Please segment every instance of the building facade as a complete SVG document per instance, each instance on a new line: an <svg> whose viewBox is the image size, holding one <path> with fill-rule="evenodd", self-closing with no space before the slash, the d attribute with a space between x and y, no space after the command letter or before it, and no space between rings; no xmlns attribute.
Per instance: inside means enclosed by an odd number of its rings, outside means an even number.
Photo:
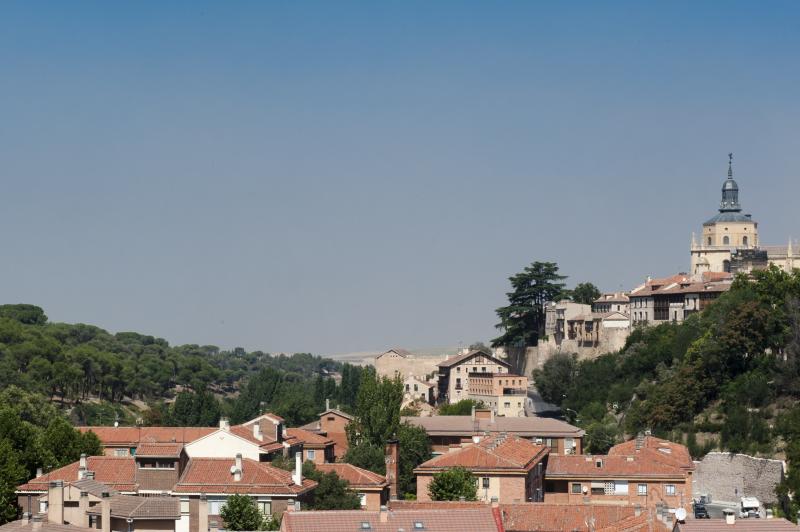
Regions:
<svg viewBox="0 0 800 532"><path fill-rule="evenodd" d="M474 350L467 353L450 358L438 364L438 402L451 404L469 398L470 391L469 384L469 374L508 374L510 369L510 364L480 350Z"/></svg>

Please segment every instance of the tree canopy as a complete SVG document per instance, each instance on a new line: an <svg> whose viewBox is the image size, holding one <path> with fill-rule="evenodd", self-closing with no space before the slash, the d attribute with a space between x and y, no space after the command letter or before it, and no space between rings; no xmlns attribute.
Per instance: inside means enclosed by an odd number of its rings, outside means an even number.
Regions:
<svg viewBox="0 0 800 532"><path fill-rule="evenodd" d="M477 484L476 479L471 472L464 468L460 467L454 467L433 475L433 477L428 489L431 499L435 501L453 501L460 500L461 497L468 501L475 501L477 497Z"/></svg>
<svg viewBox="0 0 800 532"><path fill-rule="evenodd" d="M584 282L578 284L575 288L571 290L570 295L573 302L590 305L601 296L601 293L595 285L589 282Z"/></svg>
<svg viewBox="0 0 800 532"><path fill-rule="evenodd" d="M528 266L521 272L509 278L513 290L507 293L508 305L495 310L500 320L496 327L503 330L503 334L492 340L492 347L509 346L527 346L536 345L540 337L544 335L545 316L544 303L564 298L569 293L564 289L566 276L560 275L558 265L553 262L536 262Z"/></svg>

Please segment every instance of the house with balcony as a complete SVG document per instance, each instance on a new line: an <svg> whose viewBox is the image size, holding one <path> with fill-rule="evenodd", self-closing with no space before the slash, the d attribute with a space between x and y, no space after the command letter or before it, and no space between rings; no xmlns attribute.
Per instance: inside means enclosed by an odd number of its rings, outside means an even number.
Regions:
<svg viewBox="0 0 800 532"><path fill-rule="evenodd" d="M509 373L511 367L509 363L493 356L481 350L473 350L464 354L451 357L438 364L438 402L451 404L469 398L470 391L469 376L476 373L487 374L504 374Z"/></svg>

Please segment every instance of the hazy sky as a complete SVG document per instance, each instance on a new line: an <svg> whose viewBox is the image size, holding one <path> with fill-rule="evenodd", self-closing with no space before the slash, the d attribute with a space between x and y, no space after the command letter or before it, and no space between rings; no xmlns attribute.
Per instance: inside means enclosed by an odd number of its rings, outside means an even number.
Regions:
<svg viewBox="0 0 800 532"><path fill-rule="evenodd" d="M38 303L54 321L93 323L113 331L133 330L166 338L172 343L212 343L226 347L323 353L452 345L490 339L511 275L533 260L556 260L573 283L590 280L604 290L629 288L648 276L688 270L690 233L716 212L731 150L743 208L758 220L762 243L782 243L800 235L800 4L796 2L518 2L191 2L182 3L4 2L0 8L0 301Z"/></svg>

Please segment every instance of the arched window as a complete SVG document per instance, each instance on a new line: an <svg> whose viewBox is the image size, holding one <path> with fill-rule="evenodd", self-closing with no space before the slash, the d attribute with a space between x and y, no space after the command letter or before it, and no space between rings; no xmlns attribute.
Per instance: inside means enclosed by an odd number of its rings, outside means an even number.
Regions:
<svg viewBox="0 0 800 532"><path fill-rule="evenodd" d="M729 245L730 241L729 237L727 235L723 237L723 245Z"/></svg>
<svg viewBox="0 0 800 532"><path fill-rule="evenodd" d="M748 246L748 237L746 236L744 236L742 240L742 242L744 246Z"/></svg>
<svg viewBox="0 0 800 532"><path fill-rule="evenodd" d="M712 245L712 238L710 237L708 237L707 241L707 245L710 246Z"/></svg>

